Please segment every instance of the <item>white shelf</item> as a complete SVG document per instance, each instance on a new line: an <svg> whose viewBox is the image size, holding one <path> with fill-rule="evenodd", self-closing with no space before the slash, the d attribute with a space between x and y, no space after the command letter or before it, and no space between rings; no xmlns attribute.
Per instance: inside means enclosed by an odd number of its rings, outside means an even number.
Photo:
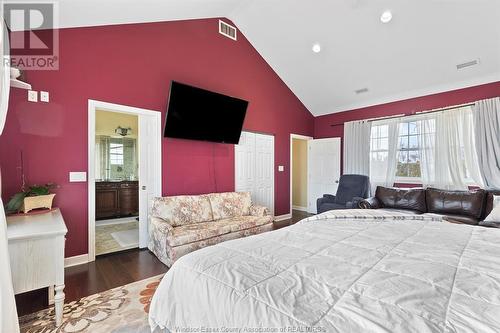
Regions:
<svg viewBox="0 0 500 333"><path fill-rule="evenodd" d="M10 82L10 86L14 88L18 88L23 89L30 90L32 89L31 85L22 81L16 79L12 79L11 77Z"/></svg>

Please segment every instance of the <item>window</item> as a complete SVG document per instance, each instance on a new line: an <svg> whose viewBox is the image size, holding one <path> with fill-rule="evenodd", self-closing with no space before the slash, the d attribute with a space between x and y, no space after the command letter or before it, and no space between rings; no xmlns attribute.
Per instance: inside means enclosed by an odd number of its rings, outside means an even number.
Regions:
<svg viewBox="0 0 500 333"><path fill-rule="evenodd" d="M418 126L418 122L408 122L399 124L398 150L397 157L398 155L398 160L396 172L396 177L401 178L421 178L420 163L419 141Z"/></svg>
<svg viewBox="0 0 500 333"><path fill-rule="evenodd" d="M110 160L110 164L113 165L123 165L123 144L121 143L110 143L109 150Z"/></svg>
<svg viewBox="0 0 500 333"><path fill-rule="evenodd" d="M388 157L388 151L389 147L388 142L388 125L380 125L378 126L372 126L371 135L371 144L370 148L371 156L371 163L375 163L382 162L386 161Z"/></svg>
<svg viewBox="0 0 500 333"><path fill-rule="evenodd" d="M370 147L370 177L378 182L420 183L447 188L462 188L467 184L481 184L481 179L475 151L474 134L472 123L472 107L463 107L430 114L410 116L393 120L380 120L372 123ZM391 174L394 168L396 174ZM386 175L389 169L391 175Z"/></svg>

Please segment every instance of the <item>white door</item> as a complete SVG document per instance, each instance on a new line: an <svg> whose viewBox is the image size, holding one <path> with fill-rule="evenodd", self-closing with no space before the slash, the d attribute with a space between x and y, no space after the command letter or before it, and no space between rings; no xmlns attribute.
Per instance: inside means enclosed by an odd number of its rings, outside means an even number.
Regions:
<svg viewBox="0 0 500 333"><path fill-rule="evenodd" d="M308 213L317 214L316 200L326 194L335 194L337 190L340 176L340 162L341 150L340 138L330 138L326 139L308 140Z"/></svg>
<svg viewBox="0 0 500 333"><path fill-rule="evenodd" d="M152 199L157 196L161 196L161 140L157 139L161 137L161 125L160 114L158 111L158 115L149 115L139 114L139 133L138 137L139 145L138 157L139 165L139 247L143 248L147 247L149 238L148 235L148 216L150 212Z"/></svg>
<svg viewBox="0 0 500 333"><path fill-rule="evenodd" d="M247 132L242 132L239 144L235 146L235 191L247 191L252 193L252 202L258 205L262 205L266 207L274 214L274 136Z"/></svg>
<svg viewBox="0 0 500 333"><path fill-rule="evenodd" d="M255 133L242 132L240 138L239 144L235 146L235 191L240 192L248 191L252 192L255 186L255 172L256 174L255 165Z"/></svg>

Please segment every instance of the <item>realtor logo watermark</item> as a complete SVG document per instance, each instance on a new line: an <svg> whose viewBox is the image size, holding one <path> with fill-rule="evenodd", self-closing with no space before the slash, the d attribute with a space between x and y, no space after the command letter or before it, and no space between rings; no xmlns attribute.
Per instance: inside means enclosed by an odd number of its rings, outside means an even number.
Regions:
<svg viewBox="0 0 500 333"><path fill-rule="evenodd" d="M11 2L3 2L3 9L5 21L10 31L10 66L25 70L59 70L59 36L56 23L56 19L58 18L57 3L44 1L40 2L17 1Z"/></svg>

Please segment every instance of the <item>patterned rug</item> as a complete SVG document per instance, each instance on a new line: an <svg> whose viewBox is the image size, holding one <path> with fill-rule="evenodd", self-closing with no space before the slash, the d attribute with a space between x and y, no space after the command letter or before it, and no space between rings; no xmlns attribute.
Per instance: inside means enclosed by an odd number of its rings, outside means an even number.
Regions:
<svg viewBox="0 0 500 333"><path fill-rule="evenodd" d="M59 329L55 327L55 316L53 307L20 318L21 333L50 333L54 332L63 333L88 332L97 333L118 333L127 332L142 333L151 332L148 322L149 306L153 295L163 275L154 277L129 284L68 303L64 307L63 322Z"/></svg>

